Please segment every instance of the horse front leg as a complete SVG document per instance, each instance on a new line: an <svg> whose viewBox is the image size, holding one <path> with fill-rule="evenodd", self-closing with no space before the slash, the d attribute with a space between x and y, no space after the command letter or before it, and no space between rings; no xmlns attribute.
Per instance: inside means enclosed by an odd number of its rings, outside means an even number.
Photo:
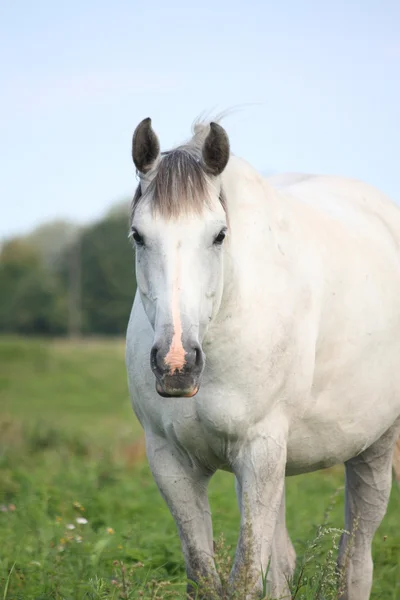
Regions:
<svg viewBox="0 0 400 600"><path fill-rule="evenodd" d="M181 456L177 451L167 440L152 433L146 433L146 445L148 461L154 478L162 496L168 506L177 526L185 561L187 576L189 580L198 583L207 590L204 594L198 594L192 585L188 583L188 594L197 598L212 598L219 597L221 590L221 584L215 568L213 548L213 540L211 514L207 493L207 487L211 475L200 470L198 466L191 464Z"/></svg>
<svg viewBox="0 0 400 600"><path fill-rule="evenodd" d="M276 572L279 564L272 564L273 544L276 527L282 517L286 458L286 440L284 434L273 433L260 436L243 446L235 463L234 470L237 481L237 488L241 510L241 522L239 539L230 581L232 590L240 591L243 598L262 598L266 593L288 592L287 582L268 569L272 566ZM282 582L282 590L271 589L279 586Z"/></svg>
<svg viewBox="0 0 400 600"><path fill-rule="evenodd" d="M287 529L286 524L285 489L284 489L280 506L279 513L274 533L273 544L271 559L271 591L270 593L273 598L291 598L291 595L289 583L292 581L296 565L296 553Z"/></svg>
<svg viewBox="0 0 400 600"><path fill-rule="evenodd" d="M269 597L276 598L290 598L290 589L289 584L292 580L294 574L296 563L296 553L286 527L285 504L285 488L283 492L277 520L274 533L271 554L271 558L266 579ZM241 515L243 508L241 504L243 494L238 480L236 478L236 492Z"/></svg>

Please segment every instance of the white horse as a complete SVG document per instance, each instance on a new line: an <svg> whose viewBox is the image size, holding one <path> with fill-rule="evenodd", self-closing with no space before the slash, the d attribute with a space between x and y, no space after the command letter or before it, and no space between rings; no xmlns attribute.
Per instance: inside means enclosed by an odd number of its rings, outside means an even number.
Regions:
<svg viewBox="0 0 400 600"><path fill-rule="evenodd" d="M136 271L138 287L127 332L127 369L133 408L145 432L147 457L155 480L177 524L189 579L207 577L219 594L220 584L214 565L212 527L206 487L215 470L223 469L234 473L241 516L240 534L231 576L231 587L237 588L246 560L256 581L252 594L261 595L263 579L271 559L268 575L271 595L278 598L289 594L287 579L293 574L295 555L285 527L284 476L312 471L344 462L346 471L345 527L352 535L351 551L347 534L341 540L339 561L347 560L344 596L348 600L369 599L373 572L371 541L386 511L391 485L392 454L400 426L400 210L378 191L362 182L330 176L286 175L265 180L245 161L230 154L228 135L218 123L197 123L191 141L163 154L149 118L137 126L133 138L132 157L140 178L132 209L132 234L136 247Z"/></svg>

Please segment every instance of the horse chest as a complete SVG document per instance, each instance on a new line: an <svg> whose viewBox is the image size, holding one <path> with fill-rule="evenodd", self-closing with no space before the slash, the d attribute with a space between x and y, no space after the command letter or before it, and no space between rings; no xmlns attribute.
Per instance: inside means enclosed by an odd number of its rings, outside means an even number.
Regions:
<svg viewBox="0 0 400 600"><path fill-rule="evenodd" d="M213 395L202 395L194 402L186 406L184 412L176 406L176 410L165 412L162 418L162 433L182 456L186 456L189 462L195 462L211 470L222 469L230 471L242 447L247 445L255 437L267 435L273 436L282 430L282 412L278 412L273 408L270 412L267 405L260 409L259 402L254 402L252 398L247 399L239 393L230 391L229 402L227 402L227 395L215 390Z"/></svg>

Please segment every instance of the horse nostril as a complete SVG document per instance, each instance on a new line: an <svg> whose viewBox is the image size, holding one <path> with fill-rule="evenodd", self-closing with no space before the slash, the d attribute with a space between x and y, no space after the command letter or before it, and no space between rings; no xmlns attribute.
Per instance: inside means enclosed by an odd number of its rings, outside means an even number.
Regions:
<svg viewBox="0 0 400 600"><path fill-rule="evenodd" d="M158 349L156 346L153 346L152 350L151 348L150 359L151 367L153 371L158 369L157 361L157 357Z"/></svg>
<svg viewBox="0 0 400 600"><path fill-rule="evenodd" d="M200 347L198 346L197 345L194 349L195 355L195 364L196 366L200 366L202 364L203 360L202 351Z"/></svg>

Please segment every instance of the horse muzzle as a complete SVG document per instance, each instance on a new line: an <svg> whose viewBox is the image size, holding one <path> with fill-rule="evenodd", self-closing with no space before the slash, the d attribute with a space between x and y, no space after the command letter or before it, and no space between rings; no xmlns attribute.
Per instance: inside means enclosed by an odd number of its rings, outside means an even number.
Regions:
<svg viewBox="0 0 400 600"><path fill-rule="evenodd" d="M174 353L174 349L170 347L168 349L159 343L154 345L152 349L150 358L151 368L156 379L156 390L159 395L163 397L175 397L190 398L196 395L200 387L200 382L205 363L203 351L198 343L187 344L187 348L181 348L179 352Z"/></svg>

